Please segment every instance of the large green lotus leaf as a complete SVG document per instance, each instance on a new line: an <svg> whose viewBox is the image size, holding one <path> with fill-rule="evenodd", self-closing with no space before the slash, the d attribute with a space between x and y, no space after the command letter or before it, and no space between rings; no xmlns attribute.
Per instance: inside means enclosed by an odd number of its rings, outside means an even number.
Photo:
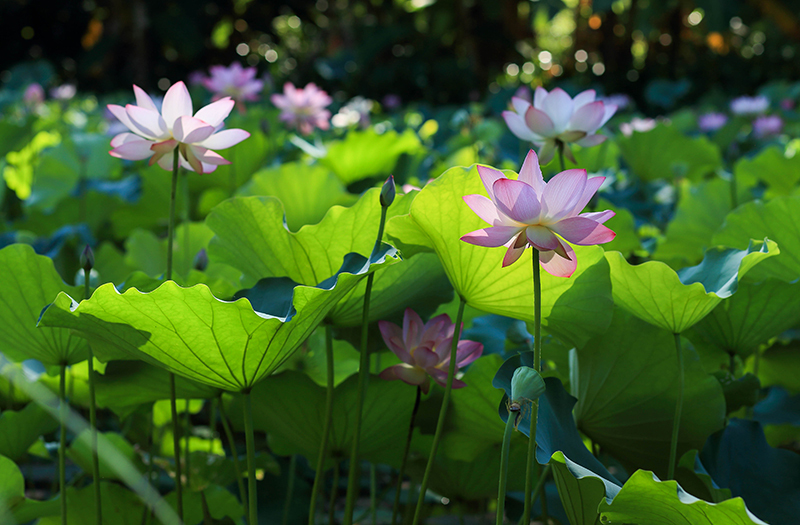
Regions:
<svg viewBox="0 0 800 525"><path fill-rule="evenodd" d="M463 195L485 192L476 168L452 168L426 185L413 201L409 215L393 218L387 225L387 234L406 257L421 251L434 251L438 256L451 283L458 294L474 307L488 312L533 322L533 296L531 250L526 250L520 261L506 268L500 267L505 248L486 248L460 241L462 235L487 226L463 201ZM607 264L603 261L603 249L597 246L575 246L577 269L571 278L554 277L542 270L542 321L548 332L574 344L578 344L597 334L604 332L610 320L611 310L610 283ZM613 229L613 219L609 226Z"/></svg>
<svg viewBox="0 0 800 525"><path fill-rule="evenodd" d="M723 222L726 216L732 209L730 195L729 182L716 178L690 186L682 185L687 189L681 192L676 211L667 227L664 241L659 243L653 255L653 259L665 262L674 268L678 268L699 263L707 249L711 247L711 240L714 233Z"/></svg>
<svg viewBox="0 0 800 525"><path fill-rule="evenodd" d="M617 141L622 157L631 168L632 172L643 180L650 181L661 179L671 180L680 177L684 177L690 180L698 180L722 166L722 160L719 148L705 137L689 138L672 126L660 124L648 132L634 132L630 137L618 136Z"/></svg>
<svg viewBox="0 0 800 525"><path fill-rule="evenodd" d="M607 251L618 251L627 256L642 249L642 245L636 231L634 218L632 213L628 209L615 206L610 202L604 199L599 199L597 207L598 210L611 210L615 212L614 223L614 230L616 235L612 241L601 246Z"/></svg>
<svg viewBox="0 0 800 525"><path fill-rule="evenodd" d="M240 196L274 196L282 202L285 210L287 227L295 232L305 225L318 223L333 205L351 205L357 200L356 196L348 193L344 186L330 170L320 165L297 161L263 169L254 174L251 180L236 193Z"/></svg>
<svg viewBox="0 0 800 525"><path fill-rule="evenodd" d="M777 279L769 279L760 283L756 283L746 280L740 284L736 294L719 304L714 310L691 329L691 338L698 337L707 344L716 346L728 352L734 352L746 356L753 352L758 346L800 322L800 282L786 283Z"/></svg>
<svg viewBox="0 0 800 525"><path fill-rule="evenodd" d="M795 190L800 177L800 155L795 154L789 157L775 145L761 151L757 156L750 158L743 156L735 163L734 172L737 178L737 183L754 184L760 182L766 183L767 188L765 194L766 198L789 195Z"/></svg>
<svg viewBox="0 0 800 525"><path fill-rule="evenodd" d="M125 264L130 267L141 271L150 276L159 276L165 273L167 258L167 239L158 237L150 231L135 228L125 242L126 253L125 258ZM199 251L206 248L214 233L203 223L186 223L176 226L173 250L173 273L180 275L187 275L194 266L194 260Z"/></svg>
<svg viewBox="0 0 800 525"><path fill-rule="evenodd" d="M619 307L607 333L592 340L577 350L573 364L571 386L578 399L574 414L578 428L631 470L646 468L661 474L667 471L671 433L678 390L678 365L673 334L643 322ZM693 352L683 343L685 384L678 449L681 454L690 449L700 449L708 436L723 427L725 414L725 400L719 382L706 372Z"/></svg>
<svg viewBox="0 0 800 525"><path fill-rule="evenodd" d="M0 414L0 455L4 456L13 461L23 460L27 455L27 449L43 435L55 431L58 427L57 421L37 403L29 403L25 408L19 411L6 410Z"/></svg>
<svg viewBox="0 0 800 525"><path fill-rule="evenodd" d="M109 408L122 417L129 414L142 404L170 398L169 373L162 368L140 361L121 361L110 361L106 367L104 374L95 376L97 405L101 407ZM176 397L180 399L208 399L216 397L221 393L218 389L187 379L181 376L176 376Z"/></svg>
<svg viewBox="0 0 800 525"><path fill-rule="evenodd" d="M607 252L606 257L611 268L611 276L614 301L647 322L674 333L680 333L697 323L717 306L722 299L730 296L736 291L739 279L757 263L780 252L773 240L762 242L751 242L746 250L716 248L708 251L702 262L697 266L685 268L677 272L660 261L651 261L638 265L630 265L619 252Z"/></svg>
<svg viewBox="0 0 800 525"><path fill-rule="evenodd" d="M653 473L643 470L638 470L631 476L611 503L601 502L600 509L602 522L610 525L640 523L651 525L767 525L750 512L741 498L730 499L718 504L711 503L698 499L684 491L675 481L659 481Z"/></svg>
<svg viewBox="0 0 800 525"><path fill-rule="evenodd" d="M209 522L204 520L204 501L212 523L241 523L244 516L244 507L237 497L223 487L212 484L201 491L190 491L184 490L182 498L184 513L184 525L202 525ZM177 509L177 497L174 491L166 495L164 499L173 509Z"/></svg>
<svg viewBox="0 0 800 525"><path fill-rule="evenodd" d="M800 196L779 197L767 202L757 201L748 203L736 209L727 216L724 223L712 238L712 243L740 248L750 239L760 239L766 237L778 243L782 255L765 262L755 269L752 278L758 280L773 276L789 282L796 280L800 275Z"/></svg>
<svg viewBox="0 0 800 525"><path fill-rule="evenodd" d="M295 286L284 290L286 294L276 298L274 306L282 311L255 310L246 298L231 302L216 299L205 284L183 289L170 280L146 295L133 288L120 295L111 283L99 287L91 298L79 304L62 292L43 314L40 324L44 326L60 326L72 328L91 340L98 357L104 360L119 359L121 354L154 362L173 372L209 386L234 391L247 389L276 370L312 332L331 308L369 272L392 261L393 250L385 250L375 256L372 264L361 256L347 257L341 272L329 279L324 287ZM108 352L109 347L115 348L117 352Z"/></svg>
<svg viewBox="0 0 800 525"><path fill-rule="evenodd" d="M729 488L734 497L742 497L754 514L771 523L794 523L800 513L800 457L792 451L769 446L765 439L760 423L755 421L732 418L726 428L711 436L702 451L700 457L709 474L720 487Z"/></svg>
<svg viewBox="0 0 800 525"><path fill-rule="evenodd" d="M729 489L723 488L719 488L706 470L699 458L697 450L689 450L680 459L675 471L675 479L682 488L694 496L712 503L719 503L731 498L731 493Z"/></svg>
<svg viewBox="0 0 800 525"><path fill-rule="evenodd" d="M294 371L287 371L268 378L257 385L251 391L255 428L267 432L272 450L279 455L301 454L311 462L316 460L322 438L324 423L326 389L316 384L307 375ZM375 462L399 465L414 403L415 388L400 381L386 381L372 375L369 381L364 404L359 453L361 458ZM358 377L353 375L337 386L334 392L333 412L329 440L328 466L349 456L354 430ZM237 395L227 412L241 422L241 398Z"/></svg>
<svg viewBox="0 0 800 525"><path fill-rule="evenodd" d="M115 457L122 456L133 464L141 464L133 447L121 434L114 432L106 433L100 433L106 439L100 438L98 442L99 471L101 479L108 480L113 479L122 480L117 475L116 470L109 460L109 453L111 448ZM72 442L67 451L67 455L70 459L87 473L92 473L91 429L84 429Z"/></svg>
<svg viewBox="0 0 800 525"><path fill-rule="evenodd" d="M304 226L296 233L289 232L283 224L283 209L280 201L271 197L251 197L230 199L216 206L205 222L217 235L210 241L209 254L212 259L224 262L241 270L249 283L268 277L288 277L297 282L308 285L315 285L335 272L347 252L370 253L373 248L380 218L379 189L368 190L351 208L333 207L319 224ZM370 316L372 320L382 319L399 308L421 300L430 301L432 295L446 295L448 290L438 260L432 256L409 258L376 274L372 287ZM339 327L360 325L366 283L361 283L328 313L328 320ZM388 211L388 217L407 212L414 194L397 197Z"/></svg>
<svg viewBox="0 0 800 525"><path fill-rule="evenodd" d="M118 206L110 216L115 238L125 238L135 229L140 228L157 230L162 227L166 228L169 213L171 184L171 172L163 169L157 165L149 166L137 165L142 184L142 191L141 196L135 204ZM176 216L183 217L183 199L179 198L176 201ZM196 175L191 173L190 178Z"/></svg>
<svg viewBox="0 0 800 525"><path fill-rule="evenodd" d="M606 493L605 486L599 477L568 458L560 451L554 452L549 463L552 469L554 478L563 507L571 525L596 525L599 515L598 508L601 501L605 499Z"/></svg>
<svg viewBox="0 0 800 525"><path fill-rule="evenodd" d="M23 476L16 464L10 459L0 455L0 518L2 523L13 522L10 513L15 506L21 504L25 499L25 484Z"/></svg>
<svg viewBox="0 0 800 525"><path fill-rule="evenodd" d="M785 345L774 345L766 350L760 357L758 376L763 387L779 385L794 393L800 393L800 343L793 341Z"/></svg>
<svg viewBox="0 0 800 525"><path fill-rule="evenodd" d="M422 148L419 139L412 129L408 129L402 133L391 130L379 135L372 127L362 131L350 131L344 140L327 144L327 155L320 159L320 163L330 168L343 183L347 185L367 178L388 176L397 163L400 156L405 153L414 153Z"/></svg>
<svg viewBox="0 0 800 525"><path fill-rule="evenodd" d="M137 494L118 484L110 482L101 482L101 490L103 522L124 525L140 525L145 511L144 504ZM94 496L94 486L91 484L79 489L68 487L67 492L67 525L83 525L96 523ZM39 525L59 525L61 521L60 515L44 517L39 521Z"/></svg>
<svg viewBox="0 0 800 525"><path fill-rule="evenodd" d="M58 328L37 329L36 323L42 311L59 293L63 292L82 297L83 288L69 286L64 283L55 268L52 260L44 256L37 255L29 245L14 244L0 250L0 272L3 276L0 292L0 346L4 355L11 360L18 361L34 358L46 365L74 364L86 359L88 355L87 342L71 334L69 330Z"/></svg>

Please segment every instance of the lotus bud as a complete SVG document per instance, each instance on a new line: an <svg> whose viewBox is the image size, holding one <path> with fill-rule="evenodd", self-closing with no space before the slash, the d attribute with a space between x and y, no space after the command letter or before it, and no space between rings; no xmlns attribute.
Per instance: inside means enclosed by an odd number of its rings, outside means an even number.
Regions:
<svg viewBox="0 0 800 525"><path fill-rule="evenodd" d="M395 185L393 175L390 175L386 180L381 189L380 198L380 203L382 207L387 208L391 205L395 197L396 193Z"/></svg>
<svg viewBox="0 0 800 525"><path fill-rule="evenodd" d="M193 269L200 271L204 271L207 267L209 262L206 250L203 247L196 255L193 262Z"/></svg>
<svg viewBox="0 0 800 525"><path fill-rule="evenodd" d="M94 256L91 247L87 244L80 257L80 266L83 270L88 272L91 271L94 265Z"/></svg>
<svg viewBox="0 0 800 525"><path fill-rule="evenodd" d="M514 371L511 383L511 401L520 403L524 400L530 401L534 401L544 393L546 388L544 380L538 372L531 367L521 366Z"/></svg>

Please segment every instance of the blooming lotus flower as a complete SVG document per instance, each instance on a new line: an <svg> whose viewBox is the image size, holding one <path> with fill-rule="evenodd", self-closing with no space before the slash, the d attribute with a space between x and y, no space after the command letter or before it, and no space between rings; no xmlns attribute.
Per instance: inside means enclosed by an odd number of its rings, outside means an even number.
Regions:
<svg viewBox="0 0 800 525"><path fill-rule="evenodd" d="M555 276L570 277L576 269L576 256L570 244L591 245L609 242L615 237L615 233L602 224L616 214L612 210L590 213L580 213L604 181L605 177L588 178L585 169L570 169L557 174L548 182L544 182L536 154L532 149L524 161L517 180L506 178L504 174L490 167L478 166L478 171L490 198L475 194L462 197L468 206L492 227L465 234L460 240L479 246L494 247L504 246L508 248L502 263L503 268L517 261L529 245L539 250L539 262L546 271Z"/></svg>
<svg viewBox="0 0 800 525"><path fill-rule="evenodd" d="M279 119L296 128L304 135L309 135L315 127L325 130L329 129L330 111L323 109L333 102L331 98L325 91L318 88L314 83L309 83L304 89L297 89L292 83L285 83L283 94L272 94L271 100L275 106L282 110Z"/></svg>
<svg viewBox="0 0 800 525"><path fill-rule="evenodd" d="M404 312L403 328L386 321L380 321L379 326L383 339L392 352L400 358L402 363L387 368L379 375L382 379L391 380L399 379L411 385L419 386L424 393L429 393L430 376L441 386L445 387L449 369L451 347L456 327L447 314L440 315L423 324L422 319L408 307ZM456 358L456 370L473 362L482 354L483 344L465 339L458 342ZM454 377L452 388L461 388L467 385L462 381Z"/></svg>
<svg viewBox="0 0 800 525"><path fill-rule="evenodd" d="M622 123L619 127L624 136L631 136L635 132L643 133L654 129L657 124L656 119L635 117L628 123Z"/></svg>
<svg viewBox="0 0 800 525"><path fill-rule="evenodd" d="M202 77L198 78L203 86L214 94L213 99L215 101L228 96L234 100L240 112L244 112L244 101L258 101L258 94L264 89L264 82L254 78L257 72L255 67L243 68L238 62L234 62L228 67L217 65L209 68L210 77Z"/></svg>
<svg viewBox="0 0 800 525"><path fill-rule="evenodd" d="M199 109L192 117L193 109L189 91L181 80L173 85L165 94L160 113L152 98L138 86L133 86L136 97L136 105L129 104L124 107L108 104L109 111L133 133L126 132L115 136L110 143L113 149L109 152L112 156L128 160L150 159L149 164L157 163L163 168L171 171L173 167L172 153L177 147L180 153L179 162L183 167L201 174L213 172L217 166L231 163L212 150L228 148L249 137L249 133L240 129L232 129L217 131L234 106L234 102L229 96Z"/></svg>
<svg viewBox="0 0 800 525"><path fill-rule="evenodd" d="M602 135L596 135L596 131L608 121L615 112L618 107L596 100L595 90L588 90L579 94L573 99L563 89L557 88L549 92L537 86L532 103L518 97L511 98L514 111L504 111L503 116L512 133L521 139L532 142L539 147L539 157L543 164L549 163L554 156L557 143L566 144L574 142L583 147L590 147L601 143L607 138ZM570 160L575 161L568 147L564 150Z"/></svg>
<svg viewBox="0 0 800 525"><path fill-rule="evenodd" d="M742 96L731 101L730 108L733 113L737 115L749 115L762 113L768 109L770 102L767 97L759 95L755 97Z"/></svg>
<svg viewBox="0 0 800 525"><path fill-rule="evenodd" d="M779 116L775 115L765 116L758 116L753 122L753 132L756 137L761 138L779 134L783 128L783 121Z"/></svg>
<svg viewBox="0 0 800 525"><path fill-rule="evenodd" d="M728 118L725 114L712 112L701 115L698 119L698 126L701 131L706 132L714 131L725 125L728 119Z"/></svg>
<svg viewBox="0 0 800 525"><path fill-rule="evenodd" d="M34 82L26 87L23 95L23 99L24 103L30 106L37 106L44 102L45 98L45 92L43 88L40 84Z"/></svg>

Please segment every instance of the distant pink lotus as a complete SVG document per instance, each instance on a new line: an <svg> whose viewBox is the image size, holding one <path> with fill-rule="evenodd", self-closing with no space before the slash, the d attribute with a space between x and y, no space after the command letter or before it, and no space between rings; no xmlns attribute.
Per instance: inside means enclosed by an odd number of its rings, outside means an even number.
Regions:
<svg viewBox="0 0 800 525"><path fill-rule="evenodd" d="M249 137L249 133L240 129L230 129L217 131L234 106L234 101L228 96L204 107L194 113L191 98L185 85L182 81L172 85L165 95L160 113L149 94L137 86L133 86L136 97L136 105L129 104L123 107L111 104L107 106L110 112L133 133L124 132L115 136L111 141L113 149L109 152L112 156L128 160L149 160L150 165L157 163L165 170L173 170L173 151L178 147L180 166L201 174L213 172L217 166L231 163L212 150L228 148Z"/></svg>
<svg viewBox="0 0 800 525"><path fill-rule="evenodd" d="M543 165L549 163L554 157L557 143L568 144L574 142L583 147L589 147L602 143L607 137L595 133L612 117L618 108L613 105L608 105L596 99L595 90L586 90L572 98L559 87L550 92L538 86L533 95L533 103L518 97L512 97L513 111L504 111L503 116L511 132L520 139L534 143L539 149L539 157ZM571 153L567 147L564 152L574 161Z"/></svg>
<svg viewBox="0 0 800 525"><path fill-rule="evenodd" d="M429 391L431 377L440 385L445 387L449 369L451 345L455 332L455 326L447 314L440 315L424 323L417 313L407 307L404 314L403 327L387 321L379 321L379 327L384 341L393 353L403 362L390 367L380 373L380 377L387 380L401 380L411 385L419 386L425 394ZM467 340L462 340L458 342L455 372L477 359L482 354L483 344ZM452 388L461 388L467 385L462 381L454 377Z"/></svg>
<svg viewBox="0 0 800 525"><path fill-rule="evenodd" d="M299 89L290 83L285 83L283 94L272 94L271 100L275 106L281 109L280 120L297 129L304 135L310 135L315 128L326 130L330 127L329 120L332 114L325 108L332 103L331 97L324 91L320 89L313 83L309 83L305 88Z"/></svg>
<svg viewBox="0 0 800 525"><path fill-rule="evenodd" d="M228 67L218 65L209 67L210 77L201 76L197 78L203 86L214 94L213 100L218 100L227 96L234 100L239 111L244 112L244 101L253 102L259 100L259 95L264 87L264 80L255 79L257 71L255 67L243 68L238 62L234 62Z"/></svg>
<svg viewBox="0 0 800 525"><path fill-rule="evenodd" d="M609 242L615 237L615 233L602 224L616 214L612 210L590 213L580 213L604 181L605 177L588 178L585 169L570 169L557 174L548 182L544 182L536 154L532 149L524 161L517 180L509 179L501 172L490 167L478 166L478 171L490 198L476 194L463 196L464 200L473 211L492 226L463 235L460 240L479 246L492 247L506 246L508 249L502 263L503 268L516 262L529 245L539 250L539 263L549 274L561 277L570 277L577 268L576 256L570 244L591 245Z"/></svg>

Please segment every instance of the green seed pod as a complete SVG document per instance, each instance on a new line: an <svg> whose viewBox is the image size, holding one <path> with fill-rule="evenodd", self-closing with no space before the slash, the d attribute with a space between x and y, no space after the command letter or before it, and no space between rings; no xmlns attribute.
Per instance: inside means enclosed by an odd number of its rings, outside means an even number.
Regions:
<svg viewBox="0 0 800 525"><path fill-rule="evenodd" d="M544 393L546 388L544 380L538 372L531 367L521 366L514 371L511 383L511 402L522 402L523 400L534 401Z"/></svg>

